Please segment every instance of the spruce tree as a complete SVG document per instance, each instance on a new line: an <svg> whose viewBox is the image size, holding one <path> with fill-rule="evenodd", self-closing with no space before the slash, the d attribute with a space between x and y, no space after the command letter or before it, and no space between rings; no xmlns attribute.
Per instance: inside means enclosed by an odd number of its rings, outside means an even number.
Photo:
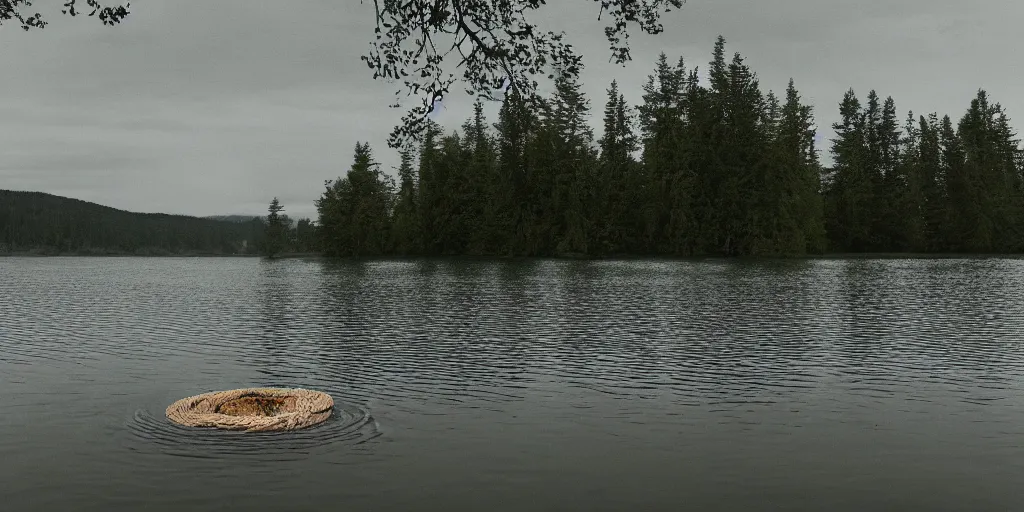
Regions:
<svg viewBox="0 0 1024 512"><path fill-rule="evenodd" d="M881 114L877 124L873 128L874 143L872 160L874 167L871 172L875 182L874 221L875 241L875 250L886 251L900 251L906 248L903 223L905 219L902 209L907 193L906 177L901 174L900 159L901 135L894 99L888 96L882 105Z"/></svg>
<svg viewBox="0 0 1024 512"><path fill-rule="evenodd" d="M357 143L355 147L354 162L344 178L326 182L326 191L316 203L320 222L320 244L327 256L377 256L385 253L388 247L394 196L392 181L379 170L379 165L374 161L369 143Z"/></svg>
<svg viewBox="0 0 1024 512"><path fill-rule="evenodd" d="M419 225L421 229L420 245L425 254L437 254L440 247L440 214L447 192L441 179L446 173L443 167L441 145L443 137L441 128L436 122L430 122L427 126L420 145L418 196Z"/></svg>
<svg viewBox="0 0 1024 512"><path fill-rule="evenodd" d="M589 113L589 101L585 98L577 81L564 74L556 78L554 93L547 104L541 124L549 143L542 151L552 151L545 159L544 166L538 171L550 178L550 201L546 216L549 235L554 243L553 253L565 255L585 255L590 252L589 248L593 234L592 215L593 211L594 171L597 159L593 144L593 135L587 120Z"/></svg>
<svg viewBox="0 0 1024 512"><path fill-rule="evenodd" d="M497 153L499 162L498 183L493 200L501 243L498 247L500 254L527 255L531 253L529 240L531 227L536 224L535 196L533 192L533 179L528 151L536 129L537 117L529 102L514 91L509 90L504 100L495 124Z"/></svg>
<svg viewBox="0 0 1024 512"><path fill-rule="evenodd" d="M675 66L669 64L666 54L661 53L654 72L644 86L643 104L638 109L643 140L642 169L646 179L639 181L643 187L639 201L642 206L644 228L641 249L659 252L688 253L692 249L684 238L691 237L690 229L693 225L690 197L693 185L693 176L686 159L687 147L683 144L685 111L687 107L687 76L684 62L680 59Z"/></svg>
<svg viewBox="0 0 1024 512"><path fill-rule="evenodd" d="M497 152L494 146L494 139L489 131L483 111L483 103L478 100L474 105L474 112L472 117L463 124L463 132L465 136L463 141L466 164L458 183L462 198L460 202L465 210L461 229L466 230L467 253L474 255L494 254L500 251L501 240L500 235L502 212L497 209L492 199L496 194L499 183Z"/></svg>
<svg viewBox="0 0 1024 512"><path fill-rule="evenodd" d="M937 114L933 113L927 117L921 116L918 121L918 147L915 154L917 159L915 170L920 191L921 199L922 232L916 250L924 252L936 252L945 250L947 246L944 238L947 198L947 180L942 163L942 145L940 141L940 128Z"/></svg>
<svg viewBox="0 0 1024 512"><path fill-rule="evenodd" d="M420 215L418 208L418 192L416 172L414 165L415 154L410 146L400 150L400 164L397 170L399 181L399 188L393 218L391 250L400 255L418 254L421 250L421 238Z"/></svg>
<svg viewBox="0 0 1024 512"><path fill-rule="evenodd" d="M269 258L274 258L284 250L287 243L287 226L283 217L278 214L284 210L277 197L274 197L270 203L268 209L268 214L266 222L264 245L264 254Z"/></svg>
<svg viewBox="0 0 1024 512"><path fill-rule="evenodd" d="M782 230L778 232L778 253L799 254L824 251L825 233L821 192L821 171L815 143L815 127L812 108L803 104L792 78L787 87L785 103L782 107L777 136L773 141L776 156L773 164L782 166L783 172L777 177L784 191L784 201L778 208L779 224Z"/></svg>
<svg viewBox="0 0 1024 512"><path fill-rule="evenodd" d="M868 139L865 116L855 92L851 89L845 95L840 105L841 120L832 126L837 135L832 141L832 151L834 166L829 179L828 197L829 221L827 225L831 250L839 252L855 252L872 250L874 246L872 232L872 209L877 189L871 171L867 139Z"/></svg>
<svg viewBox="0 0 1024 512"><path fill-rule="evenodd" d="M768 222L775 209L767 204L772 200L763 186L766 169L766 145L762 122L763 98L756 77L737 52L727 68L727 84L725 89L712 88L712 94L717 97L723 117L718 126L720 133L715 150L718 163L717 170L721 175L718 189L717 210L721 215L720 230L716 245L717 251L724 255L763 254L775 252L772 241L761 236L761 230Z"/></svg>
<svg viewBox="0 0 1024 512"><path fill-rule="evenodd" d="M606 254L613 254L636 250L639 240L634 235L635 230L641 226L638 222L639 218L635 213L638 196L630 193L639 185L637 178L637 164L632 155L637 149L637 140L633 130L631 112L616 82L612 81L604 111L604 133L600 141L600 171L595 179L597 208L595 243L594 251Z"/></svg>
<svg viewBox="0 0 1024 512"><path fill-rule="evenodd" d="M921 131L913 112L908 112L903 131L903 137L900 141L900 156L896 172L903 183L893 207L896 214L891 224L894 231L893 241L895 250L922 252L926 250L927 242L927 192L929 188L929 178L925 170L921 156Z"/></svg>
<svg viewBox="0 0 1024 512"><path fill-rule="evenodd" d="M973 201L972 185L965 173L964 151L959 137L948 114L941 119L939 134L941 150L942 166L942 171L945 177L947 202L946 204L944 237L947 250L955 252L964 252L970 250L965 238L971 229L973 211L966 212L963 210L974 210L974 205L967 202Z"/></svg>

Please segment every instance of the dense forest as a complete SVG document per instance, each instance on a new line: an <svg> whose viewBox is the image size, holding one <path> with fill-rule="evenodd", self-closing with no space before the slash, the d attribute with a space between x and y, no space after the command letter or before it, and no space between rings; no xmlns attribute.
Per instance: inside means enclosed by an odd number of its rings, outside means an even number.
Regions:
<svg viewBox="0 0 1024 512"><path fill-rule="evenodd" d="M67 254L126 254L149 255L194 254L256 254L264 235L264 224L258 217L250 217L250 222L233 222L176 215L132 213L84 201L36 192L21 192L0 190L0 253Z"/></svg>
<svg viewBox="0 0 1024 512"><path fill-rule="evenodd" d="M934 113L900 119L894 100L870 91L863 102L852 89L841 99L834 137L829 143L832 167L821 165L812 108L803 102L792 79L783 95L762 91L757 78L738 53L726 60L725 40L719 37L704 81L680 59L673 64L663 53L643 88L642 105L629 106L613 80L603 108L603 132L598 139L590 128L591 105L572 75L557 76L551 97L505 95L496 123L488 124L480 102L461 130L448 133L431 121L418 145L401 149L397 180L382 171L367 143L356 143L353 165L344 176L329 181L316 203L319 221L282 219L284 231L265 217L227 216L212 218L130 213L86 202L39 193L0 191L0 253L83 254L278 254L319 251L328 256L441 255L598 257L615 256L784 256L827 253L1015 253L1024 251L1024 154L1003 108L980 90L958 122Z"/></svg>
<svg viewBox="0 0 1024 512"><path fill-rule="evenodd" d="M980 91L958 123L936 114L899 119L894 100L871 91L863 103L851 89L842 100L830 150L834 165L827 169L820 164L812 108L803 102L792 80L782 97L761 90L756 76L738 53L727 60L723 37L716 42L705 85L699 84L697 71L662 55L643 89L643 105L630 107L612 81L603 110L603 133L597 141L587 122L592 108L573 78L557 77L551 98L505 96L496 123L488 127L480 102L460 132L446 133L431 123L418 147L403 148L396 180L381 171L367 143L356 144L354 162L345 176L328 182L316 205L319 215L317 241L325 256L421 255L606 256L614 255L723 256L774 256L829 252L917 252L1006 253L1024 250L1024 155L1001 106Z"/></svg>

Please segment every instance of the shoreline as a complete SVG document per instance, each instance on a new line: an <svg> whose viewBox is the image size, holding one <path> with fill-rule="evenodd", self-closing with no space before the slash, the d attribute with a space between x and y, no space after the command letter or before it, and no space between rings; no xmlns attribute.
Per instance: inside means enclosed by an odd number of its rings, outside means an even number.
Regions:
<svg viewBox="0 0 1024 512"><path fill-rule="evenodd" d="M1024 254L1016 253L829 253L792 256L723 256L719 255L693 256L640 255L622 254L599 256L569 255L535 256L463 255L384 255L368 257L330 257L317 253L285 253L269 259L275 260L298 259L311 259L331 261L356 261L433 260L500 261L554 260L571 261L627 261L631 260L662 261L770 261L843 260L871 260L1004 259L1024 259ZM0 258L187 258L249 258L268 259L264 255L255 254L175 253L159 254L108 253L45 253L25 251L0 253Z"/></svg>

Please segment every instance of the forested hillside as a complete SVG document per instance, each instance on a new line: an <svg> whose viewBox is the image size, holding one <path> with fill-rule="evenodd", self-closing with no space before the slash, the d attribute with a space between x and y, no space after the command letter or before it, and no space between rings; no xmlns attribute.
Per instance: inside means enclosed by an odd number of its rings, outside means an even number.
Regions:
<svg viewBox="0 0 1024 512"><path fill-rule="evenodd" d="M820 164L812 108L803 102L793 80L781 97L761 89L757 77L739 54L727 59L724 39L718 38L709 67L700 73L662 55L643 89L643 105L630 107L612 81L603 110L604 132L597 140L586 123L592 107L575 80L558 76L552 97L521 97L509 91L494 126L488 126L481 103L459 132L445 133L434 123L419 146L403 149L397 182L379 170L368 144L356 144L354 163L346 175L330 182L318 202L320 245L326 255L443 254L545 256L668 255L774 256L829 252L1018 252L1024 249L1024 155L1004 111L981 90L957 124L948 117L908 115L901 129L894 100L871 91L863 105L851 89L842 100L836 138L828 145L835 166L826 169Z"/></svg>
<svg viewBox="0 0 1024 512"><path fill-rule="evenodd" d="M263 236L263 223L254 217L252 221L245 223L221 221L176 215L132 213L84 201L36 192L21 192L0 190L0 253L75 254L143 254L147 255L176 254L254 254Z"/></svg>

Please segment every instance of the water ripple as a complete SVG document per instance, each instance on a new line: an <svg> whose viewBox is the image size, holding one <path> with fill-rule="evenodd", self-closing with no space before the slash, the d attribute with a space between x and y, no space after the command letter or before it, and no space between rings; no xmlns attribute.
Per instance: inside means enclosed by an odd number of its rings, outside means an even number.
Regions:
<svg viewBox="0 0 1024 512"><path fill-rule="evenodd" d="M301 460L309 456L310 452L320 448L358 445L369 442L381 435L376 422L368 412L360 408L336 404L335 411L327 421L313 427L293 432L261 432L253 433L184 427L167 420L163 415L155 416L145 409L139 409L125 426L131 435L131 442L127 443L127 448L132 451L144 453L159 453L181 457L214 459L244 457L267 461Z"/></svg>
<svg viewBox="0 0 1024 512"><path fill-rule="evenodd" d="M919 464L920 489L940 480L995 487L992 480L969 480L966 467L996 467L985 478L1019 481L1024 399L1024 261L1009 259L930 260L684 261L476 261L442 260L343 262L289 260L154 258L0 258L0 399L8 414L0 415L0 460L35 461L68 457L98 472L158 465L188 469L187 461L316 461L328 465L351 463L351 452L372 453L378 472L343 474L352 480L417 471L420 479L431 479L433 467L467 468L448 482L458 491L501 488L501 478L524 478L538 467L550 468L550 481L568 485L554 476L594 468L587 480L618 487L601 476L637 472L636 490L663 476L641 468L667 467L695 482L694 493L715 486L692 468L719 468L721 491L743 481L812 489L817 470L834 476L826 482L877 482L848 495L881 495L893 489L880 467L903 468L891 478L909 478L905 464ZM252 386L296 386L327 391L339 406L332 420L306 431L259 434L197 430L176 426L162 417L165 404L202 391ZM241 494L260 464L242 465L237 477ZM51 440L77 436L68 456ZM366 492L396 487L377 481ZM987 453L984 465L970 458ZM99 492L84 484L79 493Z"/></svg>

